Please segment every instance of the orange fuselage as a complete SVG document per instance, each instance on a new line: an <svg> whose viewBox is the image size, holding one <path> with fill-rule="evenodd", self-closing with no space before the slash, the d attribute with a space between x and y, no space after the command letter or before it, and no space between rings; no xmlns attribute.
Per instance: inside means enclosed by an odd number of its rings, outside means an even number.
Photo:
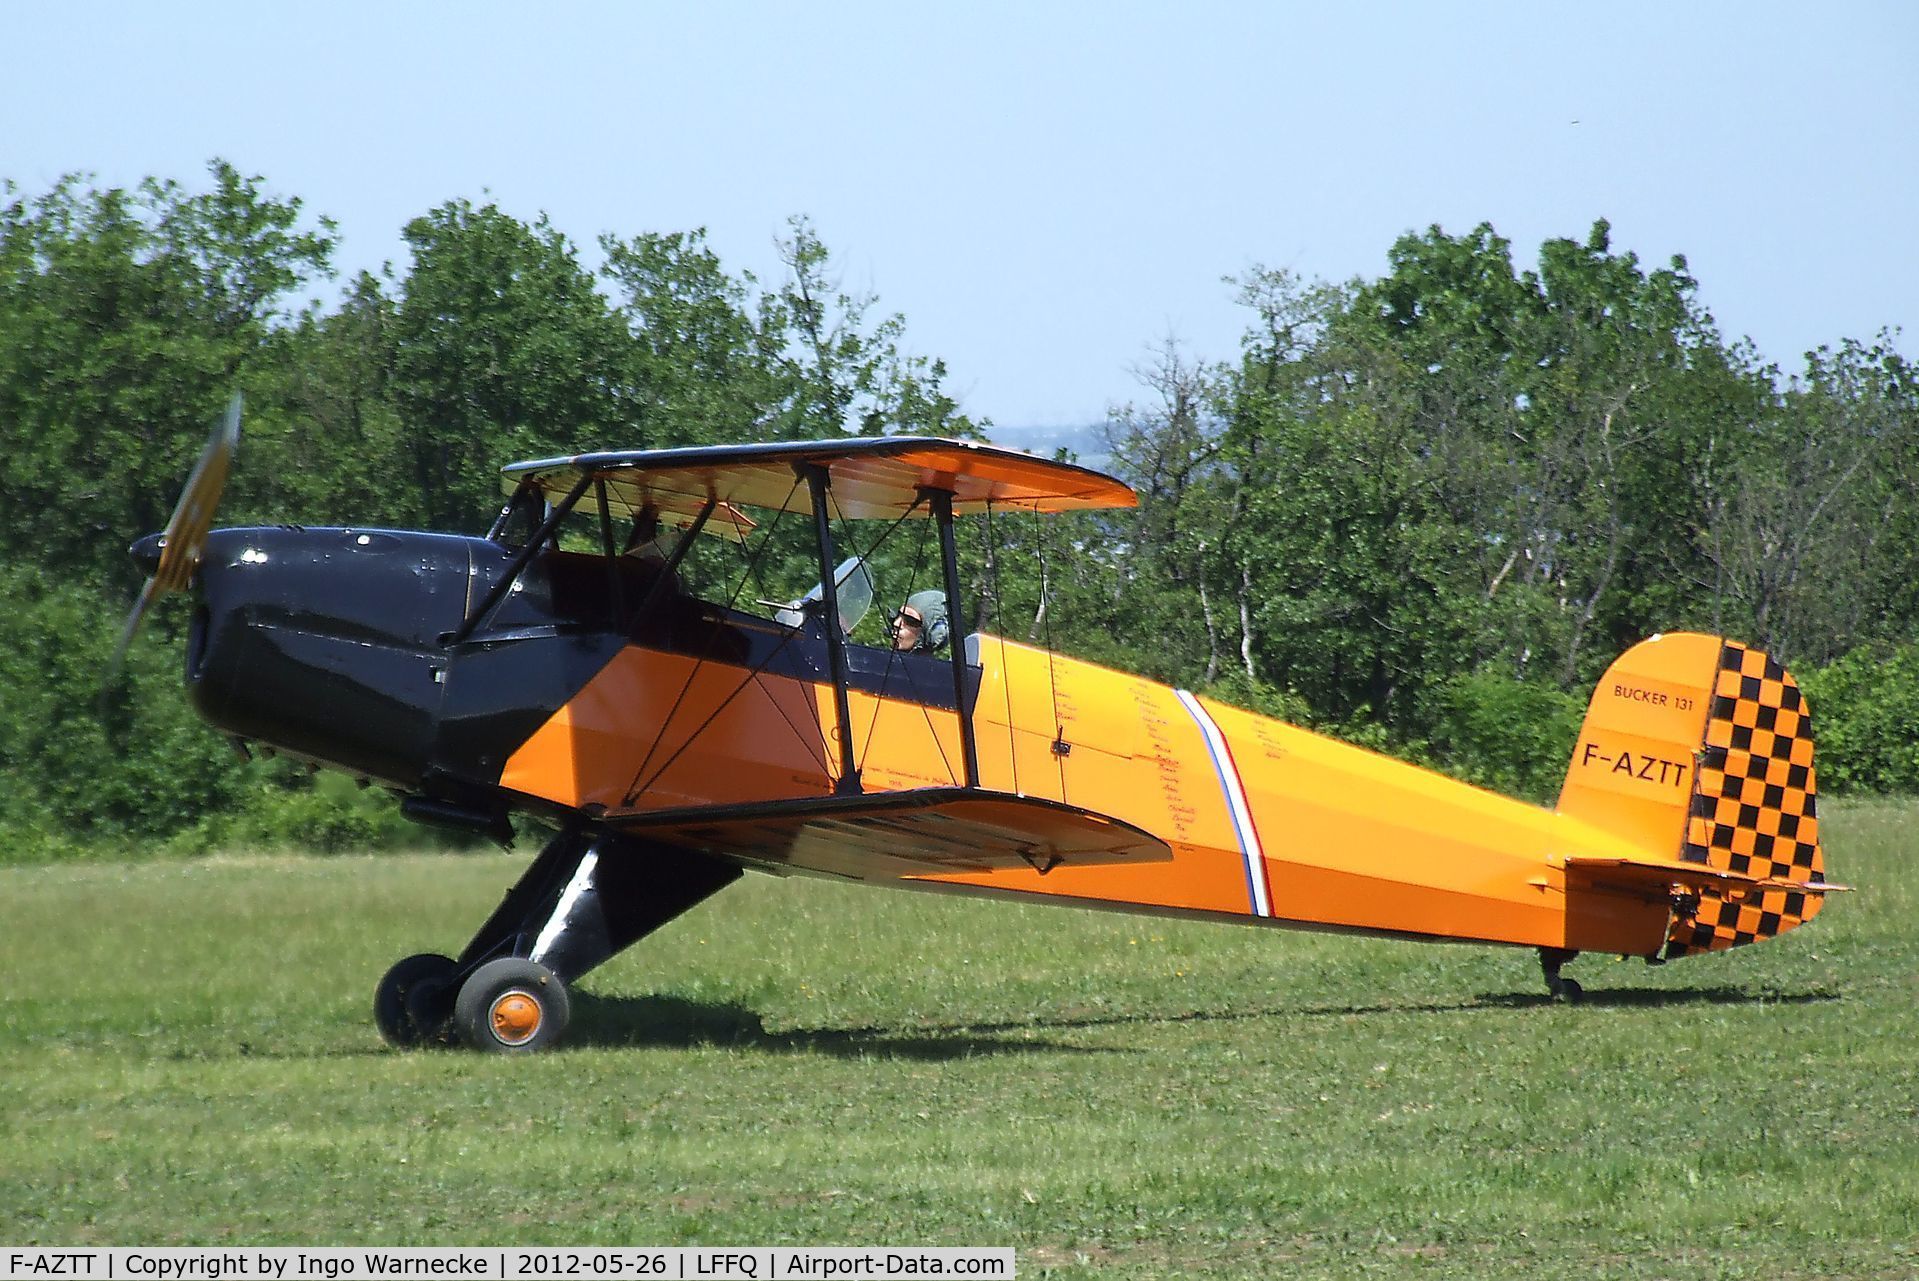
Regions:
<svg viewBox="0 0 1919 1281"><path fill-rule="evenodd" d="M1562 860L1568 855L1642 855L1653 852L1572 816L1514 800L1274 720L1129 674L982 635L975 730L983 788L1058 800L1133 824L1167 842L1173 858L1149 863L984 870L882 879L899 884L1169 915L1238 919L1289 926L1643 955L1656 952L1668 928L1669 904L1643 895L1582 890L1569 897ZM752 675L742 668L629 646L509 758L499 781L506 789L551 803L606 813L823 795L840 772L831 685ZM958 717L949 710L854 690L849 704L861 781L868 792L957 784L961 772Z"/></svg>

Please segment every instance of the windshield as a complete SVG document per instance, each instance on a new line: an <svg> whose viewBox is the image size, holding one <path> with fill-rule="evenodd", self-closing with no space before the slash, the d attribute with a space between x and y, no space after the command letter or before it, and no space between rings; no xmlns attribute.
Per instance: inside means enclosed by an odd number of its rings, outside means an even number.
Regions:
<svg viewBox="0 0 1919 1281"><path fill-rule="evenodd" d="M870 610L875 594L874 584L870 572L862 558L855 556L842 561L833 573L842 633L850 633ZM784 626L797 627L803 623L807 607L824 599L823 585L815 585L805 596L780 609L775 616Z"/></svg>

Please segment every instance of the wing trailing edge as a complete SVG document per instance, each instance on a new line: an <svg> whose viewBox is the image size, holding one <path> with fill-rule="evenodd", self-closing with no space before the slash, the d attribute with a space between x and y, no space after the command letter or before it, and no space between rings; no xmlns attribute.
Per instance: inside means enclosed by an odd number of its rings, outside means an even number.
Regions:
<svg viewBox="0 0 1919 1281"><path fill-rule="evenodd" d="M1040 798L966 788L931 788L900 791L602 815L607 826L643 839L711 855L774 864L866 880L1024 867L1047 871L1058 865L1087 866L1171 860L1173 852L1165 842L1130 824L1071 805Z"/></svg>
<svg viewBox="0 0 1919 1281"><path fill-rule="evenodd" d="M834 515L850 519L895 519L909 514L930 515L921 494L930 488L950 493L954 515L979 515L995 507L1049 512L1136 507L1137 494L1121 480L1081 466L977 442L913 436L888 436L634 451L610 451L516 463L503 468L504 489L510 493L529 480L555 502L587 476L603 484L608 505L628 514L648 506L663 512L694 513L710 498L731 505L811 514L813 503L805 485L796 483L796 467L819 468L830 474Z"/></svg>

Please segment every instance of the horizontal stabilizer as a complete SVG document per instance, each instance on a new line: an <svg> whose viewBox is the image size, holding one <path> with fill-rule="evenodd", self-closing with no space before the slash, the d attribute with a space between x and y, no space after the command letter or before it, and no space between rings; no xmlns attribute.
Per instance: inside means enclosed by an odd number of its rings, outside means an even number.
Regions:
<svg viewBox="0 0 1919 1281"><path fill-rule="evenodd" d="M929 788L900 791L604 815L603 821L636 837L707 854L780 864L859 879L879 879L1020 867L1087 866L1170 860L1172 853L1164 842L1135 826L1076 807L1040 798L964 788Z"/></svg>
<svg viewBox="0 0 1919 1281"><path fill-rule="evenodd" d="M1776 891L1816 895L1850 890L1851 887L1818 880L1798 880L1775 876L1756 876L1708 866L1701 863L1595 855L1568 855L1563 862L1568 871L1583 874L1597 885L1668 894L1675 885L1698 891L1709 891L1725 896Z"/></svg>

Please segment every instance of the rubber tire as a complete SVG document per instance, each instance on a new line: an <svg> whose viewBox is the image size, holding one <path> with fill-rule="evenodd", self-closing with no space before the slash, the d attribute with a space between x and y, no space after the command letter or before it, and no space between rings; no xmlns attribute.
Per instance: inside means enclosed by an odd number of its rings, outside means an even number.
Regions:
<svg viewBox="0 0 1919 1281"><path fill-rule="evenodd" d="M1569 978L1560 979L1555 995L1557 999L1567 1004L1578 1004L1583 998L1583 988L1576 980Z"/></svg>
<svg viewBox="0 0 1919 1281"><path fill-rule="evenodd" d="M570 1017L570 1000L564 983L545 966L527 959L499 958L480 966L462 985L454 1006L453 1026L467 1044L486 1053L527 1054L551 1047L562 1037ZM494 1025L493 1011L502 998L515 993L532 999L537 1009L537 1023L530 1035L521 1041L503 1037Z"/></svg>
<svg viewBox="0 0 1919 1281"><path fill-rule="evenodd" d="M426 953L409 956L394 964L381 979L375 993L374 1016L382 1036L389 1044L399 1048L411 1048L432 1039L432 1032L418 1024L409 1000L420 989L439 988L452 978L457 966L453 959L439 954Z"/></svg>
<svg viewBox="0 0 1919 1281"><path fill-rule="evenodd" d="M458 1039L452 1028L452 1022L460 972L456 964L452 971L442 976L429 977L414 985L406 996L406 1010L420 1037L420 1044L445 1047L457 1044Z"/></svg>

